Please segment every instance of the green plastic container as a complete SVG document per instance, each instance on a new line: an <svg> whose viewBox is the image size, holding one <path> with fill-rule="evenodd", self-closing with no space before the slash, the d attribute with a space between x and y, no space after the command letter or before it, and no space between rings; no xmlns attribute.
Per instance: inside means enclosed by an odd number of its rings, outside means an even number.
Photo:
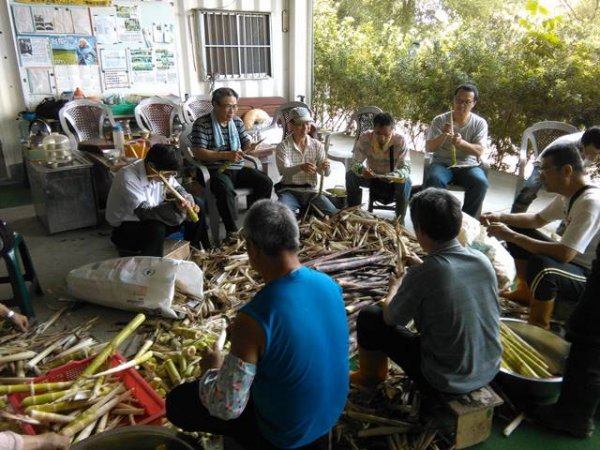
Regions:
<svg viewBox="0 0 600 450"><path fill-rule="evenodd" d="M138 106L134 103L122 103L120 104L110 105L110 108L114 116L130 116L134 115L134 111L136 106Z"/></svg>

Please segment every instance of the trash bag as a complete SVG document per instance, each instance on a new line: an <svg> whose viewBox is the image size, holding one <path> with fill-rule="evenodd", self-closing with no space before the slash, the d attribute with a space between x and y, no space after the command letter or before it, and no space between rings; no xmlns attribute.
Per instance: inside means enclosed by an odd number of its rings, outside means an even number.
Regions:
<svg viewBox="0 0 600 450"><path fill-rule="evenodd" d="M35 110L37 116L42 118L58 120L59 118L59 112L62 107L69 101L67 100L58 100L52 97L47 97L42 100L37 106Z"/></svg>

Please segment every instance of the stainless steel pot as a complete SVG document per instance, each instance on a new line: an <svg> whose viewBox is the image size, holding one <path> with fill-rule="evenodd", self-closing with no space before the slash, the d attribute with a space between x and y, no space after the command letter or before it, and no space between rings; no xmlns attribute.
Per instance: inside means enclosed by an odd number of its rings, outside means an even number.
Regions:
<svg viewBox="0 0 600 450"><path fill-rule="evenodd" d="M554 403L559 396L565 362L569 352L570 344L558 335L518 319L502 318L501 320L523 339L543 355L550 367L550 372L557 375L552 378L538 379L516 374L501 368L496 380L512 399L542 404Z"/></svg>
<svg viewBox="0 0 600 450"><path fill-rule="evenodd" d="M160 426L130 426L126 427L113 429L88 438L72 446L71 450L89 450L108 449L131 450L144 450L160 448L171 450L193 450L197 447L188 442L175 432Z"/></svg>

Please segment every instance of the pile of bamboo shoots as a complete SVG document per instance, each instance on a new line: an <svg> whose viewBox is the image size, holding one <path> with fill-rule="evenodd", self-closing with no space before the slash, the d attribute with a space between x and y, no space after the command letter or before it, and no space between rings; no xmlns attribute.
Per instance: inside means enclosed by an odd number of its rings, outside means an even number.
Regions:
<svg viewBox="0 0 600 450"><path fill-rule="evenodd" d="M550 378L554 376L550 371L550 367L545 360L542 354L524 340L507 325L503 322L500 322L501 340L503 351L501 364L504 369L513 373L532 378Z"/></svg>
<svg viewBox="0 0 600 450"><path fill-rule="evenodd" d="M43 381L37 382L32 377L4 377L0 379L0 397L5 404L8 394L19 394L23 396L20 402L22 410L19 414L13 414L3 410L0 414L3 420L10 420L38 426L40 431L52 430L73 438L74 442L118 426L136 424L138 416L144 416L148 413L143 406L137 402L133 392L126 387L118 376L120 372L130 369L149 360L154 355L147 349L142 348L133 359L111 368L109 362L119 347L145 321L144 314L137 314L110 342L96 346L95 356L79 374L71 374L76 378L62 381ZM25 364L30 369L36 368L37 364L61 346L71 334L76 335L92 325L88 322L65 335L59 333L54 335L46 349L38 353ZM48 340L48 336L44 335L46 323L25 334L25 341L31 344L41 340ZM64 351L47 360L48 366L62 365L66 361ZM78 355L77 345L72 345L67 356ZM11 346L2 346L2 352L17 345L21 339L16 339ZM14 361L17 357L13 354L3 357ZM78 345L83 348L82 342L90 342L87 338Z"/></svg>

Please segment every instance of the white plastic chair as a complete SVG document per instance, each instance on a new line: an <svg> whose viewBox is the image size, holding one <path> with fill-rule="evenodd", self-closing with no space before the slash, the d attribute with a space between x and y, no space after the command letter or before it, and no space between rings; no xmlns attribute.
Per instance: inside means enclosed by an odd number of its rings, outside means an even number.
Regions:
<svg viewBox="0 0 600 450"><path fill-rule="evenodd" d="M186 101L182 103L182 116L184 123L189 124L193 124L196 119L201 116L211 112L213 108L211 97L196 95L194 96L190 96Z"/></svg>
<svg viewBox="0 0 600 450"><path fill-rule="evenodd" d="M109 107L99 102L82 99L68 102L59 110L59 118L61 126L63 130L69 138L72 149L76 149L79 142L91 139L102 138L104 120L108 119L111 125L115 125L115 121L112 112Z"/></svg>
<svg viewBox="0 0 600 450"><path fill-rule="evenodd" d="M525 130L522 139L518 167L518 178L515 192L518 193L521 189L525 181L525 169L530 159L536 160L540 152L556 139L564 135L574 133L578 131L576 127L567 123L556 121L543 121L535 124Z"/></svg>
<svg viewBox="0 0 600 450"><path fill-rule="evenodd" d="M180 106L168 99L160 97L152 97L143 100L136 106L134 111L137 124L139 128L143 131L149 132L155 135L161 135L165 137L170 138L173 133L174 123L176 119L182 124Z"/></svg>

